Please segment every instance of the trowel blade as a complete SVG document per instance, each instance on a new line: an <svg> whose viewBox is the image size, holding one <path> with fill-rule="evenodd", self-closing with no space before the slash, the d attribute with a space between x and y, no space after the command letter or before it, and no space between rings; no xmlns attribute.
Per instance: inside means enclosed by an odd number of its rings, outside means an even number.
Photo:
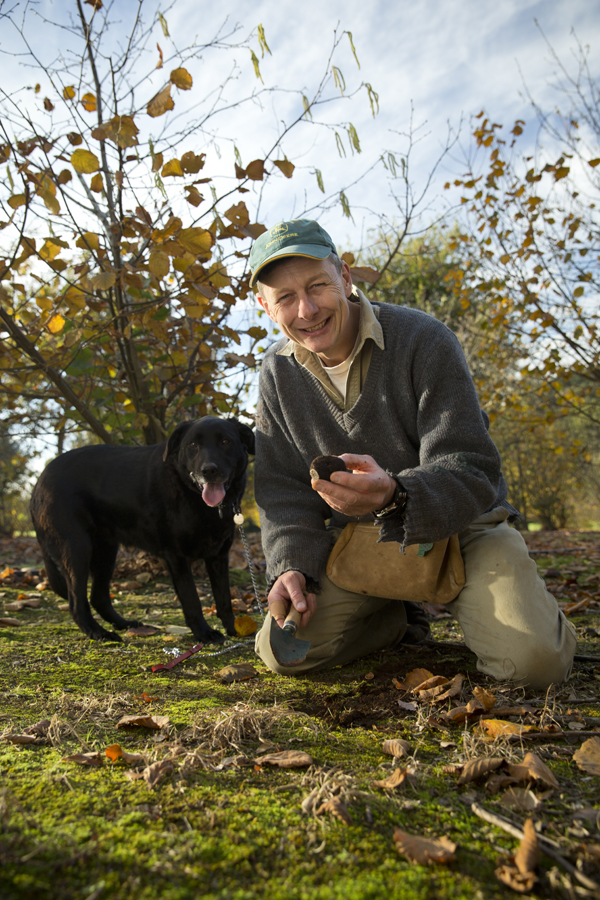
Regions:
<svg viewBox="0 0 600 900"><path fill-rule="evenodd" d="M309 641L302 640L283 630L278 624L276 620L272 617L270 631L270 642L274 657L281 666L292 667L301 664L305 659L311 645Z"/></svg>

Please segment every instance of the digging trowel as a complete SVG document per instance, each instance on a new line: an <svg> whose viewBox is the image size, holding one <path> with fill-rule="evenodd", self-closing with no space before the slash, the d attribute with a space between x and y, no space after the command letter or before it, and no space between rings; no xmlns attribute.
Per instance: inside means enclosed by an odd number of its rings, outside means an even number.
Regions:
<svg viewBox="0 0 600 900"><path fill-rule="evenodd" d="M302 614L292 606L285 620L283 627L280 627L275 619L282 618L286 615L286 606L284 601L274 601L270 607L271 620L270 635L270 643L273 654L276 660L281 666L292 667L299 665L304 661L311 645L309 641L301 640L295 636L301 619Z"/></svg>

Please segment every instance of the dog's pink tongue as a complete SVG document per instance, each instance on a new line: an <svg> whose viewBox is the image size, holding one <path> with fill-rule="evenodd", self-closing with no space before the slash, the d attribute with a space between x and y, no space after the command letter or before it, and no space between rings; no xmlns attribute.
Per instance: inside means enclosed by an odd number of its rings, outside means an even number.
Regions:
<svg viewBox="0 0 600 900"><path fill-rule="evenodd" d="M210 483L212 484L203 484L202 497L204 501L208 506L213 507L221 503L226 493L224 484Z"/></svg>

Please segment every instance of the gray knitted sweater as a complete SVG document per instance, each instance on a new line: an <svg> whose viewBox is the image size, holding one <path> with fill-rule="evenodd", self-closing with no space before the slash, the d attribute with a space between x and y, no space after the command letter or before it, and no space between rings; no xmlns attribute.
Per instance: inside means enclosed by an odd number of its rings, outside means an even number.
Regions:
<svg viewBox="0 0 600 900"><path fill-rule="evenodd" d="M404 517L382 530L382 538L407 544L434 542L461 531L486 510L501 505L516 513L506 501L506 485L501 473L499 454L487 432L488 419L480 409L476 391L458 340L446 326L422 311L377 302L386 350L374 346L366 381L355 405L345 413L331 400L317 379L292 356L276 355L288 341L280 341L268 350L261 368L256 433L255 492L259 509L269 584L285 571L294 569L303 572L310 582L318 586L331 548L331 538L324 528L333 511L310 486L309 468L312 459L318 455L350 453L371 455L382 468L397 474L409 497ZM336 513L336 521L353 521Z"/></svg>

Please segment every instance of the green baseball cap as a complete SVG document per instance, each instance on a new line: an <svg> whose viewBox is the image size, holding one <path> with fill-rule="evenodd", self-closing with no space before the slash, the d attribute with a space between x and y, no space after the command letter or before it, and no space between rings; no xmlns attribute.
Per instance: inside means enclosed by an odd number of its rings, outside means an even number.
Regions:
<svg viewBox="0 0 600 900"><path fill-rule="evenodd" d="M281 222L262 234L253 244L250 255L250 262L251 274L250 286L253 287L260 270L275 259L282 257L295 256L319 259L326 259L332 252L337 254L336 247L330 236L315 220L305 219L297 219Z"/></svg>

